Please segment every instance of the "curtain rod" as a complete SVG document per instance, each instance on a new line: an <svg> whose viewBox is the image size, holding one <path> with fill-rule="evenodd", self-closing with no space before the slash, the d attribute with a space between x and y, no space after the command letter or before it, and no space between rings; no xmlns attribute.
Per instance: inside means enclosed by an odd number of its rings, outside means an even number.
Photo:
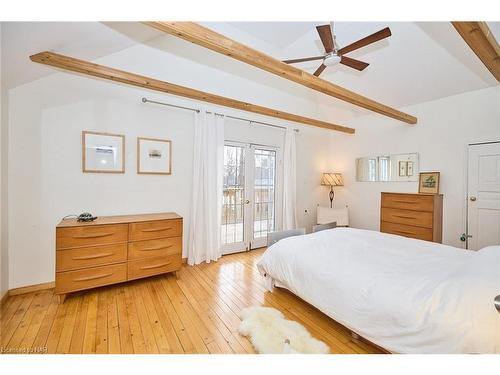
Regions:
<svg viewBox="0 0 500 375"><path fill-rule="evenodd" d="M215 115L223 116L229 118L244 121L248 121L251 125L252 123L271 127L287 130L287 127L262 122L234 116L226 115L220 113L214 112ZM150 103L167 106L175 108L183 109L193 111L199 113L200 111L199 109L195 108L181 106L168 103L150 100L144 97L140 100L144 103ZM298 133L300 129L292 129ZM206 113L212 113L211 111Z"/></svg>

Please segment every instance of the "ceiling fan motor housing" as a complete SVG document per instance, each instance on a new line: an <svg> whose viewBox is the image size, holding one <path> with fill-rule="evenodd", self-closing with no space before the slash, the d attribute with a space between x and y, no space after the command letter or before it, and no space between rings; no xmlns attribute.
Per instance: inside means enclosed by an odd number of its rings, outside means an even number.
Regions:
<svg viewBox="0 0 500 375"><path fill-rule="evenodd" d="M333 53L326 56L323 62L324 65L328 66L332 66L337 64L340 63L341 59L341 58L337 53Z"/></svg>

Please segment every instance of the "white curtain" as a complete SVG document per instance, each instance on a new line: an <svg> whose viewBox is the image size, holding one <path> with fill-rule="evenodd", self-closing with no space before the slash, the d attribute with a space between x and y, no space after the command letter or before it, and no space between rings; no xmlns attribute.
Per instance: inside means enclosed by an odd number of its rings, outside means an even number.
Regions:
<svg viewBox="0 0 500 375"><path fill-rule="evenodd" d="M190 223L188 237L188 264L192 265L217 260L221 255L220 235L223 174L224 128L224 117L203 110L195 114L193 175Z"/></svg>
<svg viewBox="0 0 500 375"><path fill-rule="evenodd" d="M283 230L294 229L297 227L296 189L296 133L294 129L287 128L285 135L283 163L284 176L283 185Z"/></svg>

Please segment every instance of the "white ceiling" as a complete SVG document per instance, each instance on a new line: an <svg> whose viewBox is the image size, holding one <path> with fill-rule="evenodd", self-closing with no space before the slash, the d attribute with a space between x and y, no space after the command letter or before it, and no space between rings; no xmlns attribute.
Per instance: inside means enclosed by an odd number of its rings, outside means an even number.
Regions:
<svg viewBox="0 0 500 375"><path fill-rule="evenodd" d="M338 45L342 47L389 25L393 36L346 55L371 64L363 72L341 65L326 68L321 78L378 100L386 104L398 107L415 104L465 92L493 86L499 84L467 45L449 22L337 22L335 26ZM288 59L321 55L325 51L314 26L328 22L271 23L248 22L244 23L231 23L230 25L251 35L258 37L274 47L273 56L280 59ZM312 73L320 65L321 61L314 61L293 65ZM225 31L228 36L229 31L217 24L205 24L217 30ZM493 33L498 32L500 23L489 23ZM328 97L321 96L320 100L328 102Z"/></svg>
<svg viewBox="0 0 500 375"><path fill-rule="evenodd" d="M393 31L391 37L347 55L371 64L362 73L342 65L329 68L322 74L322 78L395 107L399 107L437 99L443 97L499 84L448 22L436 22L418 23L406 22L390 23L345 22L336 24L337 41L341 47L387 26ZM54 72L53 69L29 62L29 55L48 50L84 59L91 60L114 53L139 43L146 43L159 36L164 37L161 33L138 23L100 23L96 22L60 23L17 23L2 23L2 84L10 88L29 82ZM324 52L314 26L326 22L231 22L227 23L203 23L204 25L280 59L314 56ZM316 61L295 65L310 72L314 71L320 62ZM196 57L202 63L208 51L198 46L199 52ZM324 95L317 95L318 101L328 105L330 98ZM499 23L489 23L494 34L500 31ZM228 61L228 57L220 56L221 61Z"/></svg>
<svg viewBox="0 0 500 375"><path fill-rule="evenodd" d="M113 23L114 28L110 28L106 24L97 22L2 22L1 55L1 70L2 84L7 87L12 88L32 81L55 72L54 69L33 63L29 60L29 56L44 51L52 51L78 58L92 60L111 54L158 36L161 32L148 28L142 27L136 23L118 22Z"/></svg>

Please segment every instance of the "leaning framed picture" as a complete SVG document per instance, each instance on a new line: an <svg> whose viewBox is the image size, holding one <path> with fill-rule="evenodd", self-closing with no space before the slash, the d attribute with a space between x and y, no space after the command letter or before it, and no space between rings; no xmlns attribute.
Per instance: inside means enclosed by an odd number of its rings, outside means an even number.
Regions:
<svg viewBox="0 0 500 375"><path fill-rule="evenodd" d="M83 173L125 173L125 136L117 134L95 132L91 131L82 131L82 169Z"/></svg>
<svg viewBox="0 0 500 375"><path fill-rule="evenodd" d="M171 174L171 158L172 150L171 141L169 140L150 138L137 138L137 174L146 174L169 175Z"/></svg>
<svg viewBox="0 0 500 375"><path fill-rule="evenodd" d="M438 194L439 192L440 176L440 172L422 172L419 176L419 193L434 194Z"/></svg>

